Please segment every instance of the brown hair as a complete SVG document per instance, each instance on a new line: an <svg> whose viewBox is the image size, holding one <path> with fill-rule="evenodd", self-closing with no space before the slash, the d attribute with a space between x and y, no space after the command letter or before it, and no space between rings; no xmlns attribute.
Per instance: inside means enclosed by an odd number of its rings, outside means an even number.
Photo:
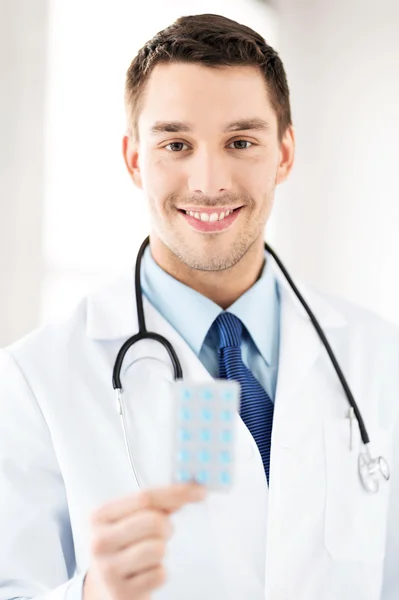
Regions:
<svg viewBox="0 0 399 600"><path fill-rule="evenodd" d="M125 89L125 103L128 121L132 134L137 138L137 119L147 80L155 66L160 63L175 62L192 62L211 67L243 65L258 67L263 74L267 85L269 99L277 117L279 141L288 127L292 124L288 84L283 64L276 51L259 35L251 28L219 15L205 14L178 18L175 23L158 33L140 49L127 71Z"/></svg>

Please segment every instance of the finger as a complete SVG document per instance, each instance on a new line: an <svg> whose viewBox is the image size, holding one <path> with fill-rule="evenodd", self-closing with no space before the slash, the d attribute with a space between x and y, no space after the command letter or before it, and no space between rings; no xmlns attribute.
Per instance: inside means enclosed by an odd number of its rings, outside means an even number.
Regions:
<svg viewBox="0 0 399 600"><path fill-rule="evenodd" d="M141 573L128 580L128 587L129 593L125 596L132 598L152 591L162 586L167 581L166 572L163 566L159 566L155 568Z"/></svg>
<svg viewBox="0 0 399 600"><path fill-rule="evenodd" d="M191 483L189 484L177 484L163 488L145 490L110 502L102 506L93 513L92 518L93 525L100 523L111 523L120 520L129 516L134 512L151 508L160 509L169 512L177 510L187 503L202 500L204 496L205 489L197 484Z"/></svg>
<svg viewBox="0 0 399 600"><path fill-rule="evenodd" d="M168 514L180 509L184 505L188 503L202 501L206 496L206 489L202 486L196 483L191 483L189 484L177 484L168 487L155 490L150 489L145 492L148 496L149 500L149 507L157 510L166 511Z"/></svg>
<svg viewBox="0 0 399 600"><path fill-rule="evenodd" d="M101 527L97 529L92 540L92 548L93 554L97 555L112 554L144 539L154 538L169 539L172 533L172 523L167 513L151 509L134 513L128 517L119 521Z"/></svg>
<svg viewBox="0 0 399 600"><path fill-rule="evenodd" d="M116 580L125 579L139 574L144 571L154 568L160 565L164 558L166 550L166 541L159 539L151 539L149 540L144 540L136 544L125 549L104 562L104 571L110 579Z"/></svg>

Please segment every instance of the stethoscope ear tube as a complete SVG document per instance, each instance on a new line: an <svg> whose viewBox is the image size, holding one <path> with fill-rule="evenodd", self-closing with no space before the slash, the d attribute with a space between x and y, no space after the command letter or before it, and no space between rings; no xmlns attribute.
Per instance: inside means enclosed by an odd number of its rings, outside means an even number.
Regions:
<svg viewBox="0 0 399 600"><path fill-rule="evenodd" d="M150 237L147 237L142 244L137 255L135 270L135 291L139 332L128 339L121 347L116 358L113 370L112 381L114 390L118 390L122 391L121 376L122 365L127 351L136 343L145 339L151 339L162 344L167 351L173 366L174 380L183 379L182 367L175 351L171 343L164 337L154 332L148 332L146 328L141 289L141 263L145 249L149 244Z"/></svg>
<svg viewBox="0 0 399 600"><path fill-rule="evenodd" d="M139 333L145 333L146 329L144 313L143 306L143 300L141 288L141 265L143 256L146 248L150 242L150 237L148 236L141 245L137 255L135 267L135 290L136 304L138 323L139 329Z"/></svg>
<svg viewBox="0 0 399 600"><path fill-rule="evenodd" d="M362 441L365 446L370 442L367 430L364 423L362 416L344 375L341 369L330 345L322 329L315 316L308 305L290 276L288 272L277 255L269 245L265 242L265 249L269 252L276 262L299 300L306 311L324 346L328 354L343 388L350 406L353 410L358 423Z"/></svg>

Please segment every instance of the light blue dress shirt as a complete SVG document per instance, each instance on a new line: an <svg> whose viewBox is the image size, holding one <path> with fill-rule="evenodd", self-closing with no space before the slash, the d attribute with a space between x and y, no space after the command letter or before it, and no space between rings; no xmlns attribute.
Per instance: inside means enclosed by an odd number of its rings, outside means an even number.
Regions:
<svg viewBox="0 0 399 600"><path fill-rule="evenodd" d="M151 303L182 337L201 361L212 377L218 377L218 337L216 331L211 326L223 309L211 300L177 280L160 268L151 255L150 247L146 248L143 258L141 281L143 293ZM244 325L242 345L242 356L244 362L261 384L274 402L277 382L280 330L280 299L278 285L265 254L265 264L260 277L255 284L227 309L241 320Z"/></svg>

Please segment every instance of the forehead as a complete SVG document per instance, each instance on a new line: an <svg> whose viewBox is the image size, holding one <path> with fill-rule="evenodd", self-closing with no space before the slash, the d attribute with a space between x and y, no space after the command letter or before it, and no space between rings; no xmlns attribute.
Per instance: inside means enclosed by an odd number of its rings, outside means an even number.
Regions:
<svg viewBox="0 0 399 600"><path fill-rule="evenodd" d="M276 119L268 97L267 86L261 71L251 66L209 67L194 63L169 63L156 65L147 82L138 121L139 129L148 132L156 121L186 121L202 127L216 127L230 121L251 117L262 118L276 125Z"/></svg>

